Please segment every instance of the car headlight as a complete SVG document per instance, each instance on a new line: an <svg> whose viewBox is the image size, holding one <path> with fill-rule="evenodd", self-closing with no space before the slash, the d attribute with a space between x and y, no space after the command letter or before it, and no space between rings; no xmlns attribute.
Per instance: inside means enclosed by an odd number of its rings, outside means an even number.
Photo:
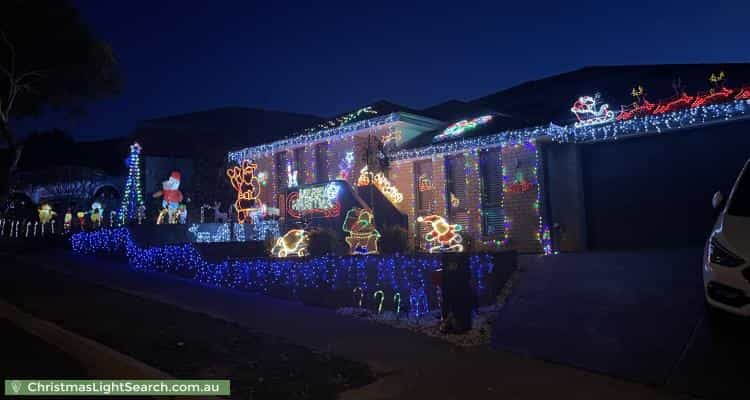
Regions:
<svg viewBox="0 0 750 400"><path fill-rule="evenodd" d="M736 267L741 265L745 263L745 260L734 254L721 245L715 238L712 238L709 245L709 258L710 262L716 264L721 265L727 267Z"/></svg>

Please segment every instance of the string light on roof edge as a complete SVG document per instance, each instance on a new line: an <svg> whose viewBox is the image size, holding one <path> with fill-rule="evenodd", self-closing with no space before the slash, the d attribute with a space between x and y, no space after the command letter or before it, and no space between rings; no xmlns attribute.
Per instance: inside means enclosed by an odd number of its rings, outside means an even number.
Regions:
<svg viewBox="0 0 750 400"><path fill-rule="evenodd" d="M228 162L238 162L244 159L252 158L263 153L272 153L282 149L298 146L303 146L317 141L334 140L347 136L362 130L380 127L400 120L400 114L396 112L363 120L345 124L338 127L317 131L312 133L304 134L266 144L246 148L228 153Z"/></svg>

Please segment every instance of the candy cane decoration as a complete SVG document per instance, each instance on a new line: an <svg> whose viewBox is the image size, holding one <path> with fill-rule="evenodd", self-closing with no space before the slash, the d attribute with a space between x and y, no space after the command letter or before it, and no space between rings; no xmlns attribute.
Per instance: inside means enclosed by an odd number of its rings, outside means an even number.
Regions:
<svg viewBox="0 0 750 400"><path fill-rule="evenodd" d="M379 290L375 292L373 296L376 301L377 301L378 295L380 295L380 300L378 306L378 314L380 314L382 310L382 307L384 299L384 292L381 290Z"/></svg>
<svg viewBox="0 0 750 400"><path fill-rule="evenodd" d="M357 292L359 292L359 296L358 305L361 309L364 295L363 289L360 287L356 287L353 291L354 299L356 303L357 301Z"/></svg>
<svg viewBox="0 0 750 400"><path fill-rule="evenodd" d="M51 234L53 235L55 234L55 230L54 228L55 224L55 220L54 219L50 222L51 226Z"/></svg>
<svg viewBox="0 0 750 400"><path fill-rule="evenodd" d="M25 237L28 238L29 233L29 229L31 225L31 224L30 220L28 223L27 221L25 233Z"/></svg>
<svg viewBox="0 0 750 400"><path fill-rule="evenodd" d="M409 297L409 301L410 311L414 313L418 320L420 316L420 312L418 304L419 300L417 299L415 295L411 294Z"/></svg>
<svg viewBox="0 0 750 400"><path fill-rule="evenodd" d="M38 222L35 222L34 225L33 236L35 237L37 236L37 232Z"/></svg>
<svg viewBox="0 0 750 400"><path fill-rule="evenodd" d="M395 293L394 298L394 302L396 305L396 315L398 316L400 312L400 309L401 297L400 293Z"/></svg>
<svg viewBox="0 0 750 400"><path fill-rule="evenodd" d="M18 233L20 222L21 221L16 221L15 224L14 236L17 238L19 237L19 233Z"/></svg>
<svg viewBox="0 0 750 400"><path fill-rule="evenodd" d="M41 226L41 235L39 236L44 236L45 232L45 223L42 223Z"/></svg>

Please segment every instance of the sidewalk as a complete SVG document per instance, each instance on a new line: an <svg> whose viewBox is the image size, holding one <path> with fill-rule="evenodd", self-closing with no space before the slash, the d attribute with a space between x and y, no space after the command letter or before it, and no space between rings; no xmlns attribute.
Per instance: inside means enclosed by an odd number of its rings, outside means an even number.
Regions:
<svg viewBox="0 0 750 400"><path fill-rule="evenodd" d="M343 397L355 399L395 398L414 399L480 399L485 398L544 399L561 397L583 399L642 399L675 398L672 394L656 388L618 380L605 376L493 350L488 347L462 349L437 340L406 331L337 315L334 311L275 299L267 296L224 289L211 288L165 274L132 271L123 263L109 259L60 253L52 255L48 254L25 255L20 257L27 262L71 273L88 281L119 289L137 295L235 322L250 329L286 338L298 344L331 352L368 363L378 370L389 373L373 385L348 393Z"/></svg>

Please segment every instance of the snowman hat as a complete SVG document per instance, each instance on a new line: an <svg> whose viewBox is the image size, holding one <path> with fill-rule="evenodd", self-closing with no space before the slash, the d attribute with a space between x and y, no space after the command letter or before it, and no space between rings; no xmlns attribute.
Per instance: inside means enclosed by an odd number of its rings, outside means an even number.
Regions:
<svg viewBox="0 0 750 400"><path fill-rule="evenodd" d="M170 178L172 178L178 181L181 179L181 175L179 171L173 171L170 176Z"/></svg>

